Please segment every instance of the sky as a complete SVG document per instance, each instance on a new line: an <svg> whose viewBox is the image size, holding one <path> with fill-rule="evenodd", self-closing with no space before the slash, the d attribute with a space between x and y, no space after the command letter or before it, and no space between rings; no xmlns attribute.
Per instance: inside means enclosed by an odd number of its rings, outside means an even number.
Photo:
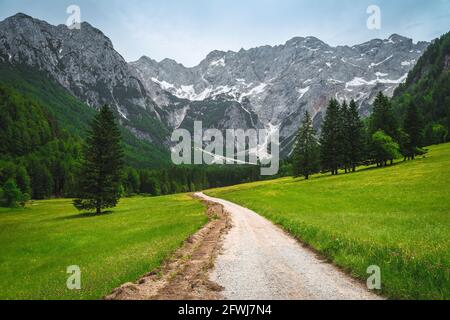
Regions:
<svg viewBox="0 0 450 320"><path fill-rule="evenodd" d="M65 24L70 14L66 12L69 5L78 5L81 11L81 20L86 21L100 30L111 39L116 50L128 61L134 61L145 55L159 61L165 58L170 58L190 67L196 65L212 50L236 51L263 45L279 45L296 36L314 36L331 45L352 45L364 42L374 38L386 38L395 33L411 38L415 41L429 41L436 38L450 30L450 0L241 0L67 0L0 0L0 21L20 11L53 24ZM367 20L373 18L373 12L367 13L368 6L377 5L380 10L380 29L367 28Z"/></svg>

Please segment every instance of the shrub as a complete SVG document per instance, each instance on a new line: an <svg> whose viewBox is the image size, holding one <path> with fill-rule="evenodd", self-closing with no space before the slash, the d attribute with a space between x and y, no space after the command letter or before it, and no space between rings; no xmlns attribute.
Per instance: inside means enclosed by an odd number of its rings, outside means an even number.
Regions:
<svg viewBox="0 0 450 320"><path fill-rule="evenodd" d="M9 179L5 184L3 187L2 198L2 206L9 207L13 207L24 206L25 204L28 200L26 194L22 194L22 193L13 179Z"/></svg>

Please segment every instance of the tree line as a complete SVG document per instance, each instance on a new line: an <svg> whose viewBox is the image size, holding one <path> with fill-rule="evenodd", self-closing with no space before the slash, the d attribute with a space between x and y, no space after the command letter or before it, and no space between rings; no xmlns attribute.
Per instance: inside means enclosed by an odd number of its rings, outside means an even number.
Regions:
<svg viewBox="0 0 450 320"><path fill-rule="evenodd" d="M406 160L413 160L416 156L426 153L422 148L426 142L425 124L420 109L412 102L407 106L405 114L401 119L397 116L391 100L380 92L375 99L371 116L363 122L360 116L355 101L351 100L349 104L345 101L341 104L335 99L330 100L319 137L313 127L313 122L310 114L306 111L296 137L292 157L293 171L294 177L304 176L307 180L310 175L321 172L329 172L333 175L337 175L341 169L345 173L356 171L357 166L376 164L379 168L391 164L394 160L402 157ZM446 140L447 133L443 132L442 143Z"/></svg>

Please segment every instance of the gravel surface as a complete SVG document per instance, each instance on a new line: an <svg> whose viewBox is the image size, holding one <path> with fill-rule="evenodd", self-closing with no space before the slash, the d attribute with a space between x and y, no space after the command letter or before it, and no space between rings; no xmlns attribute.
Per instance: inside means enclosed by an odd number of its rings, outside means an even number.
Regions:
<svg viewBox="0 0 450 320"><path fill-rule="evenodd" d="M320 260L314 252L302 246L299 242L269 221L252 211L225 200L213 198L198 192L198 196L210 201L222 204L231 216L232 228L224 238L222 251L217 258L214 269L211 274L211 280L224 287L223 295L225 299L236 300L301 300L305 299L312 300L364 300L381 299L378 295L371 293L360 283L341 271L333 265Z"/></svg>

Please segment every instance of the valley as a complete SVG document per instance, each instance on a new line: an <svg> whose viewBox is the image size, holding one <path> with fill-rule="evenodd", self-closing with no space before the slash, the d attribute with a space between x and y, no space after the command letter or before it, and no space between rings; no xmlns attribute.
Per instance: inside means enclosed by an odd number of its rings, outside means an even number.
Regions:
<svg viewBox="0 0 450 320"><path fill-rule="evenodd" d="M123 44L105 34L111 30L97 20L79 23L80 29L50 23L19 12L0 21L0 244L0 300L206 300L229 299L339 300L358 299L450 300L450 267L450 32L423 42L391 32L370 32L356 44L331 44L307 35L233 50L213 50L191 68L169 58L155 60L151 51L127 60L120 54ZM121 41L139 36L148 40L139 30Z"/></svg>
<svg viewBox="0 0 450 320"><path fill-rule="evenodd" d="M254 211L281 227L327 262L322 268L330 268L330 262L363 282L368 278L367 267L375 264L381 268L382 290L376 292L393 299L448 299L448 266L450 262L449 195L447 186L450 182L447 168L450 164L450 144L430 147L429 155L413 162L400 162L387 169L367 168L354 174L334 176L316 175L309 180L286 178L205 191L209 195L231 201ZM100 299L122 284L136 281L142 276L156 269L192 234L201 228L207 221L204 205L186 194L156 198L138 197L124 199L113 213L98 216L77 213L68 200L33 201L26 209L0 209L0 240L3 244L0 283L3 289L2 299ZM82 291L66 290L66 267L76 263L82 270ZM251 291L234 292L238 297L257 298ZM255 266L254 276L258 276L258 259L252 259ZM320 272L312 274L320 278Z"/></svg>

